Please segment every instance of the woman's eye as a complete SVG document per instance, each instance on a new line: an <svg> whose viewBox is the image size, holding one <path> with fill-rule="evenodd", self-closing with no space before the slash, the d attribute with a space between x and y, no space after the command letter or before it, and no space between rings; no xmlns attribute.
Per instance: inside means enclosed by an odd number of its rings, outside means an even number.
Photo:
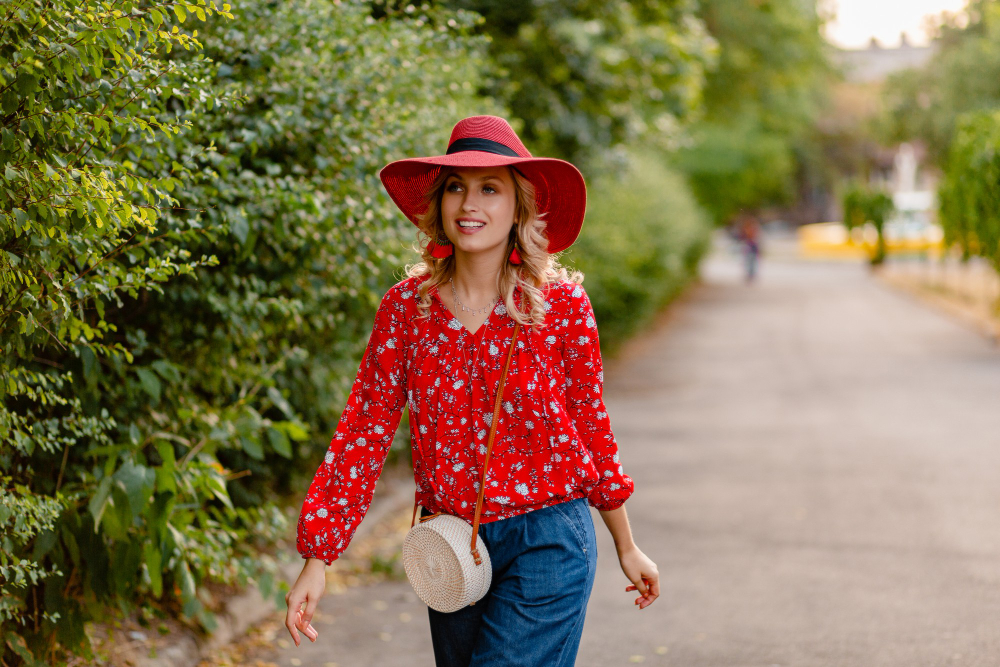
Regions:
<svg viewBox="0 0 1000 667"><path fill-rule="evenodd" d="M497 191L492 187L493 186L486 185L488 186L484 186L483 191L493 193Z"/></svg>
<svg viewBox="0 0 1000 667"><path fill-rule="evenodd" d="M460 190L460 187L458 183L452 183L446 186L446 190L451 192L455 192Z"/></svg>

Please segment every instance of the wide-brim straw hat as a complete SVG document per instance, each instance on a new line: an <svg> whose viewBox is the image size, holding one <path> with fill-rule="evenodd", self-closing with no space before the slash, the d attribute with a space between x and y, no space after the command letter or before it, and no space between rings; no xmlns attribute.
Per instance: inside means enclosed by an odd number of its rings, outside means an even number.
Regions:
<svg viewBox="0 0 1000 667"><path fill-rule="evenodd" d="M578 237L583 223L586 206L586 188L583 176L575 166L563 160L552 158L533 157L506 120L497 116L482 115L463 119L454 126L446 153L442 155L404 159L392 162L380 171L379 176L390 197L411 222L418 224L419 216L425 212L425 194L444 167L480 167L513 166L534 184L538 214L544 214L549 253L556 253L569 247Z"/></svg>

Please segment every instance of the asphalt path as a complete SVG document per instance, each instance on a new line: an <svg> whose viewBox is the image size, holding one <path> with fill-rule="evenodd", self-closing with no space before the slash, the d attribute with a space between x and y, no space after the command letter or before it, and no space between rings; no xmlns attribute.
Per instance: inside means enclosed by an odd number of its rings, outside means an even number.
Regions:
<svg viewBox="0 0 1000 667"><path fill-rule="evenodd" d="M857 264L804 262L790 257L765 256L755 285L742 282L738 260L723 247L703 265L702 282L606 366L605 397L626 472L634 478L637 489L626 505L637 543L660 566L662 598L643 611L634 606L609 535L594 509L600 561L577 664L586 667L641 664L696 667L1000 665L1000 351L986 339L935 310L885 286ZM426 610L402 580L325 596L317 622L322 642L277 650L267 658L281 665L412 667L433 664Z"/></svg>

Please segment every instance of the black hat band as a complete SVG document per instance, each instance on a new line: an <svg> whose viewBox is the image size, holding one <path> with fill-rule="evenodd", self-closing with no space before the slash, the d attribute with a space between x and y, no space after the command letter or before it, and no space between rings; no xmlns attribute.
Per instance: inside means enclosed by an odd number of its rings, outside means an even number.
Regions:
<svg viewBox="0 0 1000 667"><path fill-rule="evenodd" d="M446 154L450 155L454 153L466 151L478 151L485 152L512 157L523 157L512 149L501 143L487 139L479 138L464 138L454 141L448 148Z"/></svg>

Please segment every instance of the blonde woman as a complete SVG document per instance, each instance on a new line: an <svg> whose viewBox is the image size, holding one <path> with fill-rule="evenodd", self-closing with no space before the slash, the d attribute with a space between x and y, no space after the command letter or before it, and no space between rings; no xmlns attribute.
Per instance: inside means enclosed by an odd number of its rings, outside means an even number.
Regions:
<svg viewBox="0 0 1000 667"><path fill-rule="evenodd" d="M481 601L449 614L428 608L435 663L440 667L479 665L571 666L575 662L596 567L596 538L589 506L596 507L613 537L620 563L641 610L659 597L658 568L634 543L624 506L635 485L622 466L602 396L603 376L595 317L579 273L569 274L553 256L576 241L584 219L586 192L582 174L567 161L532 157L506 120L491 115L464 118L454 127L446 155L402 160L387 165L379 175L392 199L428 240L419 263L382 298L362 363L328 451L306 495L298 525L298 550L307 562L288 596L287 628L298 646L301 632L315 642L318 633L310 622L325 587L324 568L343 553L367 509L405 405L409 407L413 469L421 517L444 512L473 523L495 394L509 349L511 360L488 467L478 535L490 554L493 571L490 589ZM522 331L510 351L515 321Z"/></svg>

